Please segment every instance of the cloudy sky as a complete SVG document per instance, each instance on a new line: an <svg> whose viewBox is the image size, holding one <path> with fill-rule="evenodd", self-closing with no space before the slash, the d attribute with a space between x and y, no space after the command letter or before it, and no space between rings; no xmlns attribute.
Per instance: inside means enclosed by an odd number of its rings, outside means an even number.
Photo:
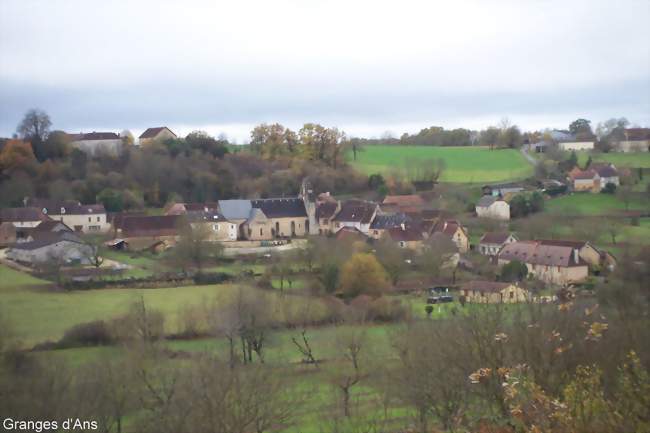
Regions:
<svg viewBox="0 0 650 433"><path fill-rule="evenodd" d="M131 129L136 134L149 126L167 125L182 135L196 128L244 141L253 125L263 122L279 122L296 128L308 120L338 127L355 136L380 136L387 130L396 135L429 126L484 128L506 117L523 128L565 127L577 117L586 117L595 122L624 115L634 124L650 127L650 0L520 1L380 1L324 0L192 1L0 0L0 136L11 135L24 112L32 106L48 111L56 128L72 132Z"/></svg>

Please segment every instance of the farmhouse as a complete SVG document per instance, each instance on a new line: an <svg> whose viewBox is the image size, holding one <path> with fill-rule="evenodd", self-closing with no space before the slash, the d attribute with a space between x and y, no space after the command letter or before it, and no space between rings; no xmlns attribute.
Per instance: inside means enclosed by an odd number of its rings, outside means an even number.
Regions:
<svg viewBox="0 0 650 433"><path fill-rule="evenodd" d="M369 234L373 239L379 239L384 235L387 230L397 228L401 229L406 225L412 222L411 218L404 213L395 213L393 214L380 214L376 215L371 224Z"/></svg>
<svg viewBox="0 0 650 433"><path fill-rule="evenodd" d="M370 229L370 226L376 215L378 210L378 207L376 203L359 200L348 200L343 203L340 210L333 220L333 231L337 232L344 227L356 228L361 232L367 235Z"/></svg>
<svg viewBox="0 0 650 433"><path fill-rule="evenodd" d="M538 240L539 244L546 245L568 247L579 250L578 251L580 258L592 268L606 268L612 271L616 264L615 258L610 254L597 248L586 241L560 240Z"/></svg>
<svg viewBox="0 0 650 433"><path fill-rule="evenodd" d="M464 284L459 293L465 298L466 302L475 303L515 303L526 302L530 300L530 295L528 291L515 283L503 282L481 281L471 281Z"/></svg>
<svg viewBox="0 0 650 433"><path fill-rule="evenodd" d="M340 209L340 203L335 200L329 200L327 201L319 201L316 206L316 219L318 226L318 230L319 234L328 234L332 232L332 225L331 221L332 219Z"/></svg>
<svg viewBox="0 0 650 433"><path fill-rule="evenodd" d="M504 245L518 241L517 237L513 233L499 232L486 232L481 238L479 242L479 250L480 254L490 256L496 256Z"/></svg>
<svg viewBox="0 0 650 433"><path fill-rule="evenodd" d="M435 224L432 231L432 235L437 233L448 237L457 246L459 253L466 253L469 249L469 238L467 229L460 224L457 220L441 220Z"/></svg>
<svg viewBox="0 0 650 433"><path fill-rule="evenodd" d="M91 133L68 134L71 140L71 145L75 148L79 149L91 155L101 151L113 154L117 154L121 151L123 144L123 140L118 134L111 132L93 132Z"/></svg>
<svg viewBox="0 0 650 433"><path fill-rule="evenodd" d="M238 239L246 239L246 234L243 225L250 217L252 208L252 204L250 200L240 199L233 199L229 200L219 200L218 205L218 212L231 222L237 224L238 228Z"/></svg>
<svg viewBox="0 0 650 433"><path fill-rule="evenodd" d="M599 192L601 189L601 184L600 177L596 171L592 169L582 170L576 167L568 174L574 191L579 192Z"/></svg>
<svg viewBox="0 0 650 433"><path fill-rule="evenodd" d="M208 202L204 203L174 203L167 207L165 211L165 215L181 215L186 214L189 212L201 212L218 211L219 207L217 202Z"/></svg>
<svg viewBox="0 0 650 433"><path fill-rule="evenodd" d="M479 218L487 218L501 220L510 220L510 205L504 200L502 198L489 195L486 195L481 197L475 207L476 213Z"/></svg>
<svg viewBox="0 0 650 433"><path fill-rule="evenodd" d="M52 219L45 214L39 207L24 207L22 208L6 208L0 209L0 222L5 223L11 223L14 227L23 228L35 227L42 222Z"/></svg>
<svg viewBox="0 0 650 433"><path fill-rule="evenodd" d="M177 138L176 134L166 127L162 126L163 127L154 127L146 129L139 137L139 143L141 146L150 144L156 141L161 142L168 139L172 139Z"/></svg>
<svg viewBox="0 0 650 433"><path fill-rule="evenodd" d="M622 152L648 152L650 149L650 128L628 128L623 131L624 138L615 143L615 150Z"/></svg>
<svg viewBox="0 0 650 433"><path fill-rule="evenodd" d="M394 227L387 229L384 236L397 243L400 248L406 248L417 251L421 249L424 238L420 229L412 226L403 225L399 227Z"/></svg>
<svg viewBox="0 0 650 433"><path fill-rule="evenodd" d="M189 211L186 215L187 220L192 228L192 230L203 229L203 232L207 235L205 240L212 241L236 241L237 239L238 228L236 224L230 222L222 215L215 211Z"/></svg>
<svg viewBox="0 0 650 433"><path fill-rule="evenodd" d="M526 264L529 273L539 279L548 283L563 285L584 281L588 276L588 264L580 257L579 249L570 246L550 245L537 241L517 241L504 246L498 254L498 264L502 265L516 261Z"/></svg>
<svg viewBox="0 0 650 433"><path fill-rule="evenodd" d="M17 243L6 251L6 257L17 262L29 265L41 265L50 262L54 262L62 264L90 264L94 251L94 247L85 243L77 236L73 232L64 231L60 232L42 232L33 240L29 242Z"/></svg>
<svg viewBox="0 0 650 433"><path fill-rule="evenodd" d="M60 221L76 231L96 233L101 232L106 232L110 230L110 226L107 221L107 212L102 204L84 205L77 201L60 201L37 199L27 199L26 203L28 206L40 208L44 214L48 215L52 219Z"/></svg>

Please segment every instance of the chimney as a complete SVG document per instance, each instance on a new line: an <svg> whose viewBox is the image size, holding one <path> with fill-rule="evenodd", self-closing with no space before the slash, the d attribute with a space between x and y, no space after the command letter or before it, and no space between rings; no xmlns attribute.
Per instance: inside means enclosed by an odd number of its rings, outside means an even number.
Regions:
<svg viewBox="0 0 650 433"><path fill-rule="evenodd" d="M404 231L405 231L405 224L403 223L399 224L401 225L401 230Z"/></svg>
<svg viewBox="0 0 650 433"><path fill-rule="evenodd" d="M573 250L574 256L574 260L576 264L579 263L579 252L577 248Z"/></svg>

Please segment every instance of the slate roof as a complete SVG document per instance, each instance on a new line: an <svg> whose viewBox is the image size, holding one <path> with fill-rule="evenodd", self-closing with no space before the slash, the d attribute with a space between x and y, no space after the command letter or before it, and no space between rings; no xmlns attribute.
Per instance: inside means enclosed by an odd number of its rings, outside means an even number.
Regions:
<svg viewBox="0 0 650 433"><path fill-rule="evenodd" d="M257 208L252 208L250 212L249 216L246 222L249 223L255 220L261 221L265 221L268 219L264 212L261 209Z"/></svg>
<svg viewBox="0 0 650 433"><path fill-rule="evenodd" d="M48 220L42 222L35 227L33 231L42 232L50 232L58 226L63 226L64 230L70 232L74 231L71 228L61 221L52 220Z"/></svg>
<svg viewBox="0 0 650 433"><path fill-rule="evenodd" d="M144 212L138 212L121 212L109 213L107 218L113 227L113 228L117 230L122 228L124 219L130 217L143 217L148 215Z"/></svg>
<svg viewBox="0 0 650 433"><path fill-rule="evenodd" d="M16 222L39 221L46 221L51 219L48 216L44 214L40 208L34 207L25 207L23 208L6 208L0 209L0 221L5 222Z"/></svg>
<svg viewBox="0 0 650 433"><path fill-rule="evenodd" d="M43 199L29 199L27 203L31 206L41 209L45 209L45 213L49 215L77 215L100 214L105 214L106 210L102 204L83 205L79 202L70 200L62 201Z"/></svg>
<svg viewBox="0 0 650 433"><path fill-rule="evenodd" d="M590 168L597 172L600 177L607 177L605 178L613 177L618 177L618 172L614 166L610 164L603 164L595 163L590 166Z"/></svg>
<svg viewBox="0 0 650 433"><path fill-rule="evenodd" d="M411 218L403 213L397 213L391 214L376 215L369 229L377 230L388 229L397 227L400 228L402 224L406 224L411 222Z"/></svg>
<svg viewBox="0 0 650 433"><path fill-rule="evenodd" d="M316 211L316 215L315 215L317 219L326 218L332 218L336 212L339 205L335 202L326 201L328 202L323 202L317 205Z"/></svg>
<svg viewBox="0 0 650 433"><path fill-rule="evenodd" d="M63 241L73 242L80 244L85 244L79 237L72 232L64 231L60 232L33 232L34 240L29 242L16 243L11 249L26 250L35 250L50 245Z"/></svg>
<svg viewBox="0 0 650 433"><path fill-rule="evenodd" d="M572 179L577 180L592 180L598 175L596 171L592 169L582 170L578 169L573 171L572 171L570 175Z"/></svg>
<svg viewBox="0 0 650 433"><path fill-rule="evenodd" d="M375 203L358 200L348 200L342 204L341 209L334 219L335 221L354 222L359 222L365 224L370 223L372 218L375 213L377 205Z"/></svg>
<svg viewBox="0 0 650 433"><path fill-rule="evenodd" d="M481 237L480 242L482 244L496 244L501 245L506 242L506 241L512 234L505 232L487 232Z"/></svg>
<svg viewBox="0 0 650 433"><path fill-rule="evenodd" d="M470 281L462 284L462 289L471 291L475 291L493 293L497 293L508 287L512 286L513 283L502 282L484 281Z"/></svg>
<svg viewBox="0 0 650 433"><path fill-rule="evenodd" d="M356 228L352 227L343 227L336 233L335 238L340 241L343 240L364 240L368 237L365 234Z"/></svg>
<svg viewBox="0 0 650 433"><path fill-rule="evenodd" d="M574 248L570 246L550 245L542 243L538 241L518 241L504 246L499 253L499 259L509 260L510 261L515 260L531 264L564 267L584 265L584 262L578 257L577 262L574 253Z"/></svg>
<svg viewBox="0 0 650 433"><path fill-rule="evenodd" d="M139 137L141 139L153 138L157 136L162 130L166 129L170 132L175 136L177 135L168 128L164 126L161 127L155 127L146 129Z"/></svg>
<svg viewBox="0 0 650 433"><path fill-rule="evenodd" d="M177 215L163 215L161 216L137 216L125 217L122 222L122 237L137 237L160 236L178 236L179 228L185 222L185 217Z"/></svg>
<svg viewBox="0 0 650 433"><path fill-rule="evenodd" d="M251 200L252 207L261 209L268 218L303 217L307 218L307 214L303 200L300 198L270 198L268 199L261 199Z"/></svg>
<svg viewBox="0 0 650 433"><path fill-rule="evenodd" d="M202 222L227 222L228 220L221 214L215 210L210 210L206 211L202 209L198 211L189 211L185 216L189 222L195 223Z"/></svg>
<svg viewBox="0 0 650 433"><path fill-rule="evenodd" d="M219 212L226 218L229 220L245 220L249 217L252 206L251 200L239 199L232 199L230 200L220 200L218 203Z"/></svg>

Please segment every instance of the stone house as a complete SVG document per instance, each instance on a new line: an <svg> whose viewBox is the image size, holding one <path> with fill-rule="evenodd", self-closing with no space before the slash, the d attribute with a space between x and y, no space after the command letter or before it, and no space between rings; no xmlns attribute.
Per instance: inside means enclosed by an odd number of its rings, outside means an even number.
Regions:
<svg viewBox="0 0 650 433"><path fill-rule="evenodd" d="M103 204L83 205L77 201L60 201L37 199L27 199L27 206L40 208L44 214L55 220L60 221L75 231L87 233L103 233L110 231L110 225L107 220L107 214Z"/></svg>
<svg viewBox="0 0 650 433"><path fill-rule="evenodd" d="M517 237L512 233L500 232L486 232L481 238L479 242L479 254L485 255L493 257L497 255L501 248L507 244L518 241Z"/></svg>
<svg viewBox="0 0 650 433"><path fill-rule="evenodd" d="M455 244L458 249L459 253L465 253L469 251L470 247L468 232L466 228L457 220L441 220L435 224L432 231L432 235L438 233L447 237Z"/></svg>
<svg viewBox="0 0 650 433"><path fill-rule="evenodd" d="M614 150L621 152L648 152L650 149L650 128L628 128L623 131L624 138L615 143Z"/></svg>
<svg viewBox="0 0 650 433"><path fill-rule="evenodd" d="M487 218L499 220L510 220L510 205L500 197L491 196L485 195L480 198L475 208L476 213L479 218Z"/></svg>
<svg viewBox="0 0 650 433"><path fill-rule="evenodd" d="M173 203L165 209L165 215L183 215L189 212L209 212L211 211L218 212L219 207L217 202L206 202L204 203Z"/></svg>
<svg viewBox="0 0 650 433"><path fill-rule="evenodd" d="M524 191L525 188L521 185L516 183L503 183L505 184L484 185L482 188L482 195L491 195L497 197L504 197L509 194L515 194Z"/></svg>
<svg viewBox="0 0 650 433"><path fill-rule="evenodd" d="M499 266L515 261L526 264L529 274L542 281L552 284L565 285L584 281L588 276L589 269L587 263L581 258L579 249L572 246L554 245L545 244L539 241L517 241L504 246L497 255Z"/></svg>
<svg viewBox="0 0 650 433"><path fill-rule="evenodd" d="M596 171L592 169L582 170L575 166L569 173L569 178L574 191L579 192L599 192L601 189L601 184L600 177Z"/></svg>
<svg viewBox="0 0 650 433"><path fill-rule="evenodd" d="M276 238L301 237L308 235L310 233L311 225L309 216L303 198L297 197L292 198L275 198L251 200L252 208L261 210L271 224L271 235L268 239Z"/></svg>
<svg viewBox="0 0 650 433"><path fill-rule="evenodd" d="M581 141L566 141L558 143L558 148L565 151L586 151L594 149L595 143L593 140Z"/></svg>
<svg viewBox="0 0 650 433"><path fill-rule="evenodd" d="M257 208L252 208L248 219L244 222L243 227L246 235L246 239L251 240L270 240L276 237L273 221L267 217L261 209Z"/></svg>
<svg viewBox="0 0 650 433"><path fill-rule="evenodd" d="M389 239L398 244L399 247L417 251L421 249L423 245L424 237L420 229L416 227L410 226L404 224L399 227L392 227L386 230L384 236Z"/></svg>
<svg viewBox="0 0 650 433"><path fill-rule="evenodd" d="M215 211L191 211L186 213L186 218L192 229L192 230L203 229L207 236L206 240L215 242L217 241L222 242L237 241L238 229L237 225L229 221L222 215Z"/></svg>
<svg viewBox="0 0 650 433"><path fill-rule="evenodd" d="M617 186L620 184L618 171L614 165L610 163L594 163L589 167L592 169L598 174L600 182L600 190L606 187L607 184L613 184Z"/></svg>
<svg viewBox="0 0 650 433"><path fill-rule="evenodd" d="M178 136L168 128L164 126L161 127L155 127L146 129L139 137L139 143L141 146L150 144L156 141L161 142L168 139L174 139Z"/></svg>
<svg viewBox="0 0 650 433"><path fill-rule="evenodd" d="M460 291L460 295L464 297L467 303L514 303L527 302L531 299L529 291L515 283L505 282L479 281L471 281L462 285Z"/></svg>
<svg viewBox="0 0 650 433"><path fill-rule="evenodd" d="M218 212L222 215L229 221L237 225L238 229L238 239L247 239L247 232L244 227L244 223L251 217L252 204L250 200L240 199L231 199L229 200L219 200L218 205Z"/></svg>
<svg viewBox="0 0 650 433"><path fill-rule="evenodd" d="M361 232L366 235L369 233L371 224L378 212L378 206L376 203L359 200L346 200L341 206L340 210L333 219L333 231L337 232L344 227L356 228Z"/></svg>
<svg viewBox="0 0 650 433"><path fill-rule="evenodd" d="M122 227L117 234L119 238L125 240L133 250L139 250L147 249L152 245L163 242L167 245L171 245L175 243L184 229L187 229L188 223L186 216L182 215L162 215L160 216L130 216L124 217L120 227Z"/></svg>
<svg viewBox="0 0 650 433"><path fill-rule="evenodd" d="M318 226L318 233L324 235L332 233L332 220L335 215L340 211L340 202L333 200L335 201L323 201L316 204L316 219Z"/></svg>
<svg viewBox="0 0 650 433"><path fill-rule="evenodd" d="M380 239L389 229L401 229L406 225L411 225L412 219L404 213L396 213L392 214L377 214L370 225L369 236L375 239Z"/></svg>
<svg viewBox="0 0 650 433"><path fill-rule="evenodd" d="M612 271L616 265L616 259L611 254L597 248L590 243L586 241L560 240L538 240L538 242L543 245L570 247L578 250L578 254L583 261L588 264L590 268L606 268Z"/></svg>

